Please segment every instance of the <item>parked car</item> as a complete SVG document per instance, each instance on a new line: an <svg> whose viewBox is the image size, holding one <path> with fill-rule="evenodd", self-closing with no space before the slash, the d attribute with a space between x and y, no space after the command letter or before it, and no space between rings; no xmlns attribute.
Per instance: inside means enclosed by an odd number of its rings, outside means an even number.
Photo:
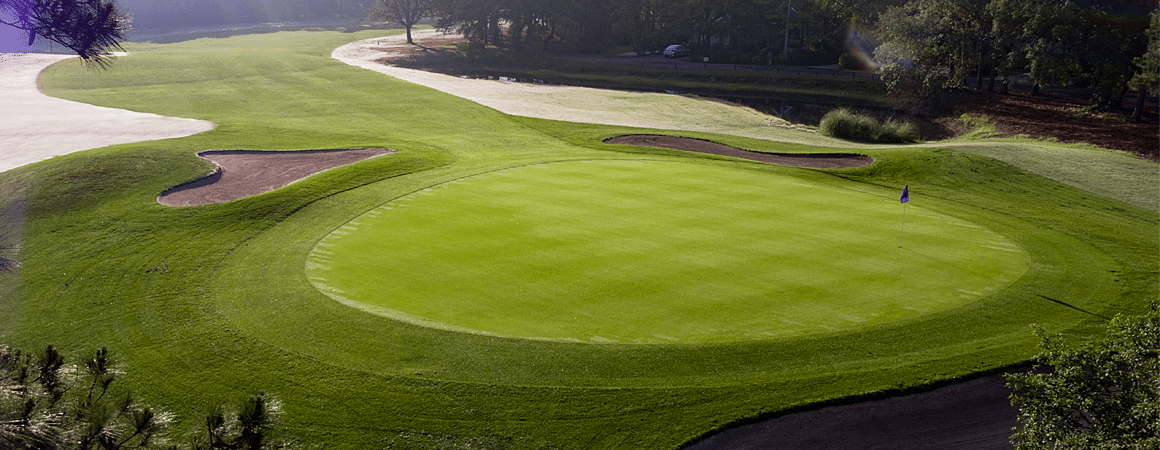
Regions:
<svg viewBox="0 0 1160 450"><path fill-rule="evenodd" d="M674 44L675 45L670 45L664 49L663 54L666 58L674 58L685 57L689 55L689 49L688 49L682 45Z"/></svg>

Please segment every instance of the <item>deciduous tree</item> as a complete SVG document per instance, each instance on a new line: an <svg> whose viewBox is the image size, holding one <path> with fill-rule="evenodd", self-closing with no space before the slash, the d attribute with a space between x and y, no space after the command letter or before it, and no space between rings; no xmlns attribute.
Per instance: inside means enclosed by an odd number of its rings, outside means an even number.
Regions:
<svg viewBox="0 0 1160 450"><path fill-rule="evenodd" d="M1042 349L1035 366L1030 372L1007 374L1008 386L1013 389L1012 404L1020 408L1019 429L1012 439L1018 450L1043 449L1073 450L1110 449L1160 449L1160 303L1153 302L1147 314L1137 317L1118 316L1110 322L1104 339L1077 347L1067 346L1060 336L1037 331L1043 338Z"/></svg>
<svg viewBox="0 0 1160 450"><path fill-rule="evenodd" d="M885 43L875 52L883 78L894 98L910 100L902 106L910 108L926 106L944 90L963 87L969 71L983 63L983 50L987 45L991 21L985 9L984 0L912 0L903 5L889 8L879 17L879 28Z"/></svg>
<svg viewBox="0 0 1160 450"><path fill-rule="evenodd" d="M1144 101L1150 91L1154 95L1160 92L1160 8L1151 14L1150 26L1147 31L1148 39L1148 48L1145 54L1134 61L1138 69L1137 73L1130 82L1131 86L1138 90L1138 94L1132 117L1136 123L1141 120Z"/></svg>
<svg viewBox="0 0 1160 450"><path fill-rule="evenodd" d="M407 44L414 44L412 37L412 28L423 19L429 17L433 11L432 0L377 0L369 13L370 18L377 19L383 19L395 22L406 29Z"/></svg>

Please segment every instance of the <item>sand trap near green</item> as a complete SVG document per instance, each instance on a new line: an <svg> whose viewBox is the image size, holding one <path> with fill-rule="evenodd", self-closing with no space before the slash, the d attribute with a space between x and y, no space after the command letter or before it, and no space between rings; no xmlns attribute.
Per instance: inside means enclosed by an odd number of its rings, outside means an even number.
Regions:
<svg viewBox="0 0 1160 450"><path fill-rule="evenodd" d="M467 178L417 192L376 208L327 235L314 248L306 264L307 275L322 292L347 305L398 320L443 329L525 338L604 343L721 342L792 336L879 323L958 306L985 296L1017 280L1027 269L1027 256L1005 237L964 221L908 204L903 248L897 246L903 210L897 199L844 186L722 165L686 162L614 160L552 163L519 167Z"/></svg>

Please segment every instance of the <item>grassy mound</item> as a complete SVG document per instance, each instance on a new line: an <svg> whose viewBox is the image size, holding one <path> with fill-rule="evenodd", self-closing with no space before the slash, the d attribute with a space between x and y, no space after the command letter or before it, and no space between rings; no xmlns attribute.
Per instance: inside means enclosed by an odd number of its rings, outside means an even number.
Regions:
<svg viewBox="0 0 1160 450"><path fill-rule="evenodd" d="M856 114L844 107L827 113L821 120L819 124L819 130L824 135L837 138L868 143L885 143L894 144L918 142L920 138L917 126L911 123L896 121L892 119L882 122L870 116Z"/></svg>
<svg viewBox="0 0 1160 450"><path fill-rule="evenodd" d="M835 170L796 169L674 151L604 145L602 139L643 130L518 118L329 59L330 48L370 34L294 32L132 47L112 71L95 73L63 64L51 67L41 79L50 94L95 104L215 121L217 130L182 139L117 146L66 156L0 174L0 199L23 214L23 260L17 274L0 279L0 340L29 349L49 343L76 350L106 345L127 364L128 382L149 401L171 411L196 411L261 389L282 399L286 426L303 441L327 448L362 448L391 445L433 449L454 446L513 449L668 449L736 420L843 397L909 388L1020 362L1035 354L1037 341L1027 327L1034 322L1081 340L1104 329L1105 319L1118 312L1138 312L1157 290L1160 215L969 151L979 145L955 142L940 148L869 148L877 163L864 168ZM455 180L535 163L641 159L763 172L809 185L840 186L896 200L896 186L911 185L912 206L995 232L1027 253L1030 267L1019 279L948 309L808 335L729 342L612 345L508 338L420 326L349 308L318 292L305 272L312 250L331 232L388 203ZM206 174L209 165L193 154L206 149L340 148L361 146L393 148L399 153L325 172L266 194L215 205L171 209L155 202L159 191ZM725 136L683 133L762 152L835 152L830 149ZM762 187L722 181L743 196ZM197 417L177 417L177 427L198 428Z"/></svg>

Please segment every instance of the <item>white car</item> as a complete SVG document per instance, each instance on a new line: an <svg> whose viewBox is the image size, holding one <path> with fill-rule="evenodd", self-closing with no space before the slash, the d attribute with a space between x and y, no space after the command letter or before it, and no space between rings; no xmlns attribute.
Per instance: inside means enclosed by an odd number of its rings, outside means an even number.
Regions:
<svg viewBox="0 0 1160 450"><path fill-rule="evenodd" d="M682 45L675 44L667 47L663 50L663 55L668 58L675 58L688 56L689 52L687 48Z"/></svg>

